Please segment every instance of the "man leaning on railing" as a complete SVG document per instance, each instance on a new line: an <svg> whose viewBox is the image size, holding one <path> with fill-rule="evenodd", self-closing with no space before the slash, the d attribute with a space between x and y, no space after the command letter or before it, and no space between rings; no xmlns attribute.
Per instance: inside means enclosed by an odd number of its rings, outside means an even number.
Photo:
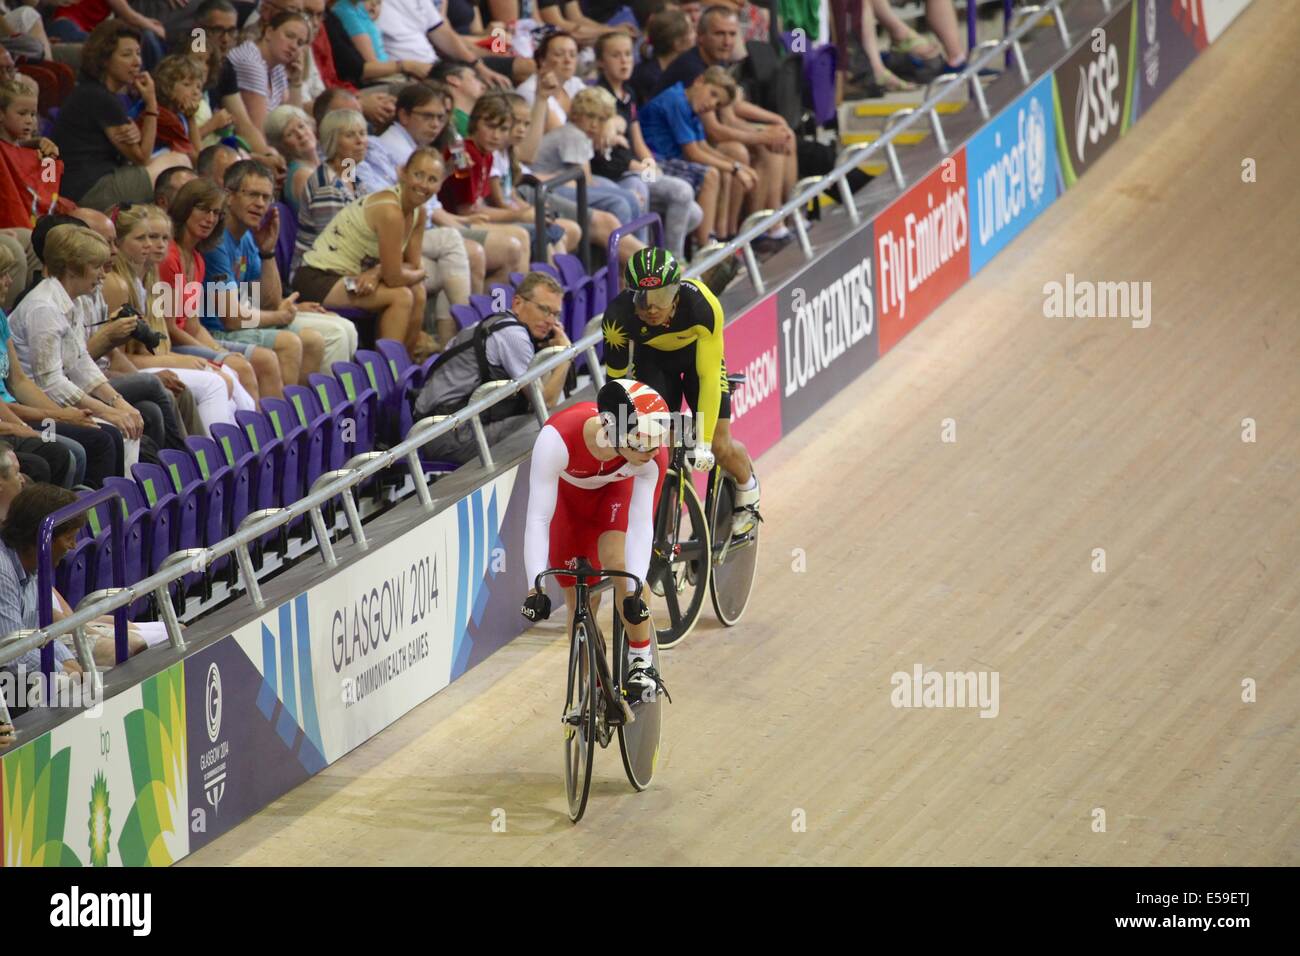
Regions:
<svg viewBox="0 0 1300 956"><path fill-rule="evenodd" d="M448 344L414 403L415 418L453 414L467 405L476 388L488 381L522 378L539 350L551 346L567 347L571 344L562 325L563 289L555 279L545 273L531 272L523 279L514 297L511 311L505 309L457 333ZM482 421L489 446L517 429L531 417L527 395L521 394L514 400L497 404L483 414ZM428 444L423 450L427 456L466 464L479 453L471 425L465 423ZM548 408L561 401L572 362L564 362L541 380L543 395Z"/></svg>

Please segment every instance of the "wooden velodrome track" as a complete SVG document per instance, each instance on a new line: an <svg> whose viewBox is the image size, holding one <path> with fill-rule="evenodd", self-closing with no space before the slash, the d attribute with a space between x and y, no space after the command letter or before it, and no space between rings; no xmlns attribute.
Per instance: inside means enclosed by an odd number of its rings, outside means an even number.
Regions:
<svg viewBox="0 0 1300 956"><path fill-rule="evenodd" d="M693 637L664 659L672 696L655 787L638 796L626 784L616 746L598 753L590 807L576 828L565 817L559 724L565 657L561 625L539 626L347 757L189 859L196 864L1258 864L1300 864L1300 324L1296 250L1300 248L1300 75L1289 66L1300 43L1300 20L1291 4L1256 2L1089 175L877 366L761 461L766 519L758 593L741 627L723 632L707 610ZM1151 281L1154 319L1146 330L1121 319L1044 319L1042 285L1070 272L1083 279ZM991 720L970 709L895 709L890 675L924 669L998 672L1001 708ZM1257 160L1258 183L1241 183L1242 158ZM1242 442L1242 419L1256 420L1257 441ZM944 418L955 419L956 442L940 441ZM792 571L793 549L805 549L807 572ZM1257 702L1242 702L1244 679L1256 682ZM1106 572L1093 572L1095 548L1105 548Z"/></svg>

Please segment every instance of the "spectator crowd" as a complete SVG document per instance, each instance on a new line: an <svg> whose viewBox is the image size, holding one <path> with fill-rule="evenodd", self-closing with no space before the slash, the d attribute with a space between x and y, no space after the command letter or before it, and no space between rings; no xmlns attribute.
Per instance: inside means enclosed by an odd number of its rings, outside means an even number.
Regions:
<svg viewBox="0 0 1300 956"><path fill-rule="evenodd" d="M784 204L801 176L828 171L832 163L806 129L799 75L770 69L787 57L779 36L792 29L842 46L841 66L866 57L848 83L889 90L907 87L884 64L873 37L878 21L901 55L959 61L950 0L929 4L939 45L896 20L886 0L677 3L670 0L306 0L10 0L0 5L9 36L0 38L0 475L4 506L35 488L95 488L221 427L380 339L400 341L415 361L454 350L434 411L445 414L466 402L486 363L495 375L518 377L542 345L566 344L556 258L586 252L599 265L617 231L616 268L652 237L621 228L649 212L661 217L664 246L686 260L735 235L748 214ZM514 304L477 333L459 328L453 310L501 285L511 286ZM0 555L0 570L27 588L25 524ZM766 255L791 240L789 224L776 221L756 246ZM469 433L450 437L441 452L458 461L474 455ZM580 218L576 183L542 187L576 169L585 183L587 215ZM22 600L0 616L0 635L28 612ZM565 375L546 382L547 401L562 399ZM734 260L708 278L718 291L734 272ZM66 501L66 492L32 499L50 510Z"/></svg>

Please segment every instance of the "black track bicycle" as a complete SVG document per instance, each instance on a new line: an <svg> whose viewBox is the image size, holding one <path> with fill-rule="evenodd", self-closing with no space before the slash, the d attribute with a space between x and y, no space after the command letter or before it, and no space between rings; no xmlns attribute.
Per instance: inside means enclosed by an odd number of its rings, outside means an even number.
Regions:
<svg viewBox="0 0 1300 956"><path fill-rule="evenodd" d="M655 515L653 550L647 580L657 600L654 604L659 647L673 648L689 634L700 616L707 591L719 621L729 627L739 622L749 602L756 577L759 541L759 523L743 535L732 535L736 482L717 465L709 473L705 498L701 503L686 457L687 447L676 439ZM745 381L744 374L728 374L728 380L733 387Z"/></svg>
<svg viewBox="0 0 1300 956"><path fill-rule="evenodd" d="M616 607L612 616L612 671L604 638L591 604L604 590L615 591L615 605L618 600L613 579L625 578L635 583L634 597L641 599L644 582L628 572L592 568L587 558L581 557L574 568L550 568L538 575L533 584L540 594L544 578L558 575L575 576L575 612L571 630L563 724L566 788L570 820L576 824L583 816L589 795L596 746L607 748L616 730L625 771L632 788L640 792L650 786L657 764L661 740L663 699L671 700L661 680L656 677L654 689L633 699L627 691L627 661L625 628ZM654 662L659 665L658 648L651 628ZM587 585L588 576L602 579L598 585Z"/></svg>

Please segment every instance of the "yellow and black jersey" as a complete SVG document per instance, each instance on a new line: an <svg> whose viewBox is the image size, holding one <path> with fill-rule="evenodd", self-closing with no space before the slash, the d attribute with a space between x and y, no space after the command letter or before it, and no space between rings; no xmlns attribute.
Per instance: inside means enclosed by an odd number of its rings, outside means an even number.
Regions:
<svg viewBox="0 0 1300 956"><path fill-rule="evenodd" d="M661 391L672 407L672 391L661 384L666 377L679 378L684 374L693 382L698 382L698 394L687 399L698 415L701 441L710 444L728 387L724 363L723 310L715 295L700 281L688 278L681 283L675 311L666 325L650 326L637 316L633 303L634 290L626 289L607 305L602 322L607 375L612 378L633 378L646 382Z"/></svg>

